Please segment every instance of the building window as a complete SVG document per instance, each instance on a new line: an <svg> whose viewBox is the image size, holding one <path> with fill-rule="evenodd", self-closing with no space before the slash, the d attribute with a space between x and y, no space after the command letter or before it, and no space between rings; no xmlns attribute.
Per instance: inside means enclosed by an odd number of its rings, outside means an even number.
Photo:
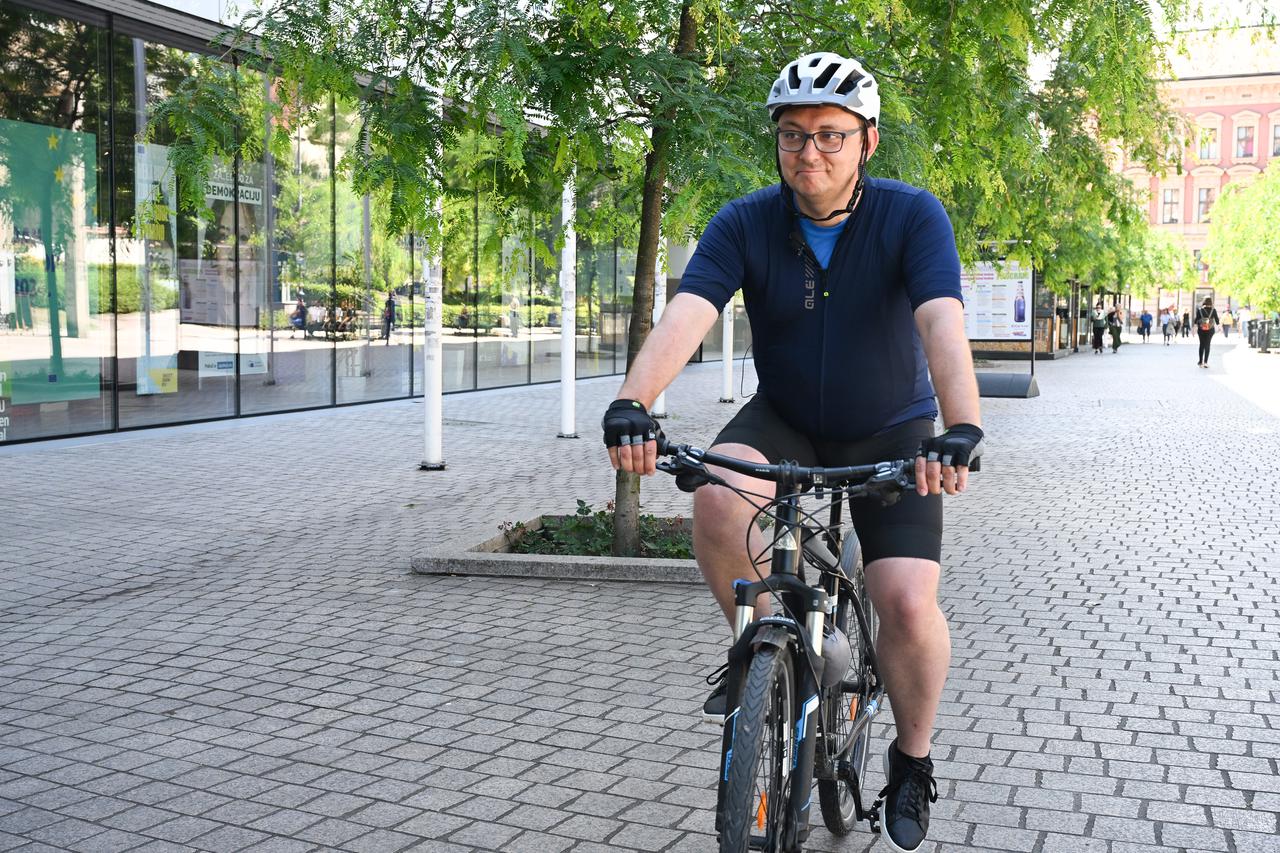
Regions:
<svg viewBox="0 0 1280 853"><path fill-rule="evenodd" d="M1254 126L1242 126L1236 128L1236 145L1235 156L1238 158L1252 158L1254 155Z"/></svg>
<svg viewBox="0 0 1280 853"><path fill-rule="evenodd" d="M1198 190L1197 203L1197 216L1196 221L1201 223L1209 221L1209 212L1214 200L1214 190L1211 188L1201 188Z"/></svg>
<svg viewBox="0 0 1280 853"><path fill-rule="evenodd" d="M1163 192L1162 215L1161 219L1162 223L1178 223L1178 214L1179 189L1165 189Z"/></svg>
<svg viewBox="0 0 1280 853"><path fill-rule="evenodd" d="M1215 161L1219 158L1218 149L1218 128L1200 128L1198 159L1202 161Z"/></svg>
<svg viewBox="0 0 1280 853"><path fill-rule="evenodd" d="M1273 139L1271 152L1272 156L1280 156L1280 122L1273 123Z"/></svg>

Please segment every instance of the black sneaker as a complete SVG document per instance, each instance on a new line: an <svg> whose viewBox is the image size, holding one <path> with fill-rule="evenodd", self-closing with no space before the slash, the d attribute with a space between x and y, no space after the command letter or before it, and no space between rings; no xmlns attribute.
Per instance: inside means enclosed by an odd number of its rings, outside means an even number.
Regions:
<svg viewBox="0 0 1280 853"><path fill-rule="evenodd" d="M713 689L703 705L703 717L704 721L718 725L723 725L727 711L727 681L726 676L727 664L718 669L706 678L707 683L713 685Z"/></svg>
<svg viewBox="0 0 1280 853"><path fill-rule="evenodd" d="M878 796L881 801L881 833L889 848L900 853L910 853L919 849L926 837L929 824L930 803L937 801L937 787L933 775L933 766L930 759L907 756L898 750L895 739L887 748L884 755L884 771L888 783Z"/></svg>

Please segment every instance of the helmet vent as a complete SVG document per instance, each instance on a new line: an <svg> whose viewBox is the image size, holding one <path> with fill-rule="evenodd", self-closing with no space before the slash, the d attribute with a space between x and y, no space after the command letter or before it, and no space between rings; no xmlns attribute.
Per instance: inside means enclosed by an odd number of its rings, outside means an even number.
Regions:
<svg viewBox="0 0 1280 853"><path fill-rule="evenodd" d="M790 88L794 91L800 89L800 79L797 68L794 64L788 67L788 83Z"/></svg>
<svg viewBox="0 0 1280 853"><path fill-rule="evenodd" d="M826 68L814 81L814 90L825 88L839 67L835 64L829 64Z"/></svg>
<svg viewBox="0 0 1280 853"><path fill-rule="evenodd" d="M861 81L867 79L860 76L855 73L845 78L836 89L836 93L843 95L848 94L854 90Z"/></svg>

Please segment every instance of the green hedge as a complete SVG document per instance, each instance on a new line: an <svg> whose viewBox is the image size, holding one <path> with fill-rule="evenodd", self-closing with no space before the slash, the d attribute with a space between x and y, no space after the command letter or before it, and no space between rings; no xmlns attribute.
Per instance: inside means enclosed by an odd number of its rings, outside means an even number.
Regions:
<svg viewBox="0 0 1280 853"><path fill-rule="evenodd" d="M141 268L133 266L119 265L116 269L117 312L123 314L140 312L142 306ZM96 282L97 310L103 313L109 312L111 308L111 271L109 265L90 265L91 270L90 274L91 282ZM176 288L159 285L155 285L153 280L151 295L151 306L153 311L170 310L178 307L178 293Z"/></svg>

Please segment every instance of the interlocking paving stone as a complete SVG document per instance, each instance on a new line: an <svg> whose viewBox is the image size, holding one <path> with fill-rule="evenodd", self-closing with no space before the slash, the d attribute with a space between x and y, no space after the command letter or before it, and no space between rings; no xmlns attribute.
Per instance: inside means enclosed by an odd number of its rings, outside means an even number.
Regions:
<svg viewBox="0 0 1280 853"><path fill-rule="evenodd" d="M445 472L420 473L422 404L409 401L0 449L0 477L12 508L0 535L0 850L16 849L472 851L711 850L717 734L696 721L705 674L721 661L726 631L709 596L686 587L410 575L407 564L425 549L489 539L500 523L612 500L614 483L592 430L618 379L579 383L580 441L560 441L554 385L446 397ZM1128 853L1166 850L1280 853L1280 729L1275 712L1280 621L1273 590L1280 571L1274 476L1280 461L1280 357L1260 354L1215 342L1214 370L1196 370L1188 346L1126 345L1118 355L1038 363L1041 398L982 401L992 453L966 496L949 500L941 601L952 628L953 660L933 748L941 794L926 850ZM719 365L689 368L668 393L668 435L703 445L741 404L719 404ZM691 499L656 477L643 485L646 511L688 515ZM816 819L807 850L866 851L873 836L831 837ZM882 749L893 729L877 727L874 748ZM873 760L867 791L884 784Z"/></svg>

